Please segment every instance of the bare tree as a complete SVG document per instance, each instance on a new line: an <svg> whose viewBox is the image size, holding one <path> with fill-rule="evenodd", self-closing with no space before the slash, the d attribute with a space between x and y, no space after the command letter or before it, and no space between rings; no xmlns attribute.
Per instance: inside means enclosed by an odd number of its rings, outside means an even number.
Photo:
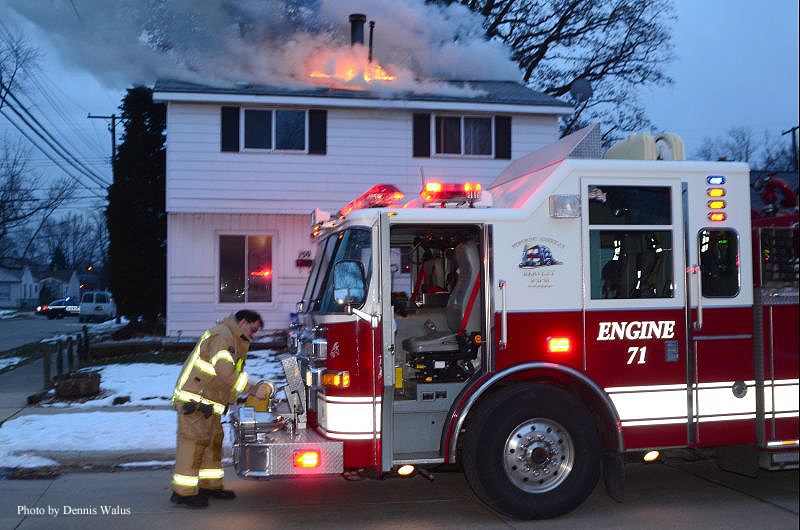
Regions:
<svg viewBox="0 0 800 530"><path fill-rule="evenodd" d="M37 49L29 45L21 32L14 33L4 28L0 33L0 111L3 107L9 90L19 83L25 69L34 67L38 58L39 54Z"/></svg>
<svg viewBox="0 0 800 530"><path fill-rule="evenodd" d="M82 269L88 265L98 265L104 263L107 246L107 234L104 217L96 212L88 215L71 212L57 219L50 219L45 222L37 239L35 252L38 261L44 263L50 260L56 253L59 248L63 254L67 269Z"/></svg>
<svg viewBox="0 0 800 530"><path fill-rule="evenodd" d="M562 133L567 134L586 123L599 122L603 124L604 140L608 143L621 137L623 132L653 127L636 97L642 87L671 85L672 80L664 71L664 66L674 58L670 24L674 19L672 0L441 0L440 3L450 4L457 1L485 17L484 28L489 38L499 38L512 49L514 59L522 70L525 81L532 87L553 96L569 98L570 87L575 79L582 78L592 83L594 96L577 104L575 113L562 122Z"/></svg>
<svg viewBox="0 0 800 530"><path fill-rule="evenodd" d="M754 146L753 133L751 129L747 127L733 127L728 130L724 136L714 138L706 136L695 154L695 158L703 160L722 160L751 162L755 152Z"/></svg>
<svg viewBox="0 0 800 530"><path fill-rule="evenodd" d="M792 157L791 148L785 138L770 133L765 131L761 143L756 142L751 128L739 126L730 128L724 136L712 137L708 136L704 138L700 146L694 153L694 158L702 160L723 160L748 162L754 170L790 170L792 166Z"/></svg>
<svg viewBox="0 0 800 530"><path fill-rule="evenodd" d="M28 166L29 152L20 142L13 143L4 138L0 147L0 241L7 240L11 232L31 221L42 221L48 217L72 195L73 187L67 180L61 180L45 187L40 176L34 174ZM4 253L0 255L0 262L7 262L12 258L10 246L6 245ZM24 258L24 249L22 255L15 257Z"/></svg>

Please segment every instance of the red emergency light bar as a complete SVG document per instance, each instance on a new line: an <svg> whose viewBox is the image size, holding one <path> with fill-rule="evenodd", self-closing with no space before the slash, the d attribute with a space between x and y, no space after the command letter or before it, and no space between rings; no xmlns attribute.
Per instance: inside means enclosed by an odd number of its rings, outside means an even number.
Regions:
<svg viewBox="0 0 800 530"><path fill-rule="evenodd" d="M399 202L403 200L404 194L396 186L389 184L379 184L372 187L363 194L346 205L340 212L342 216L346 215L354 210L369 208L386 207Z"/></svg>
<svg viewBox="0 0 800 530"><path fill-rule="evenodd" d="M428 181L422 188L420 195L424 203L432 203L439 202L443 203L454 202L471 202L479 201L481 197L482 188L480 183L467 182L463 183L442 183L435 181Z"/></svg>

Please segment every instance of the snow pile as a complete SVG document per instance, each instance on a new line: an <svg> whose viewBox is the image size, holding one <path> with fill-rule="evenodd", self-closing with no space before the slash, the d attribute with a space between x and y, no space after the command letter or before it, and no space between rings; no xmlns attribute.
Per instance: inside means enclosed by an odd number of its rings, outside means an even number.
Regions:
<svg viewBox="0 0 800 530"><path fill-rule="evenodd" d="M6 358L0 358L0 370L10 367L14 366L25 359L22 357L8 357Z"/></svg>
<svg viewBox="0 0 800 530"><path fill-rule="evenodd" d="M134 363L132 364L115 364L85 369L100 372L101 378L101 394L97 398L83 401L55 401L42 403L42 406L57 407L85 407L112 406L115 398L129 397L130 400L118 406L168 406L182 366L178 364ZM258 350L248 354L248 358L245 369L253 383L265 379L275 382L280 386L285 383L283 370L274 350Z"/></svg>
<svg viewBox="0 0 800 530"><path fill-rule="evenodd" d="M4 310L0 309L0 319L8 319L12 318L16 316L16 311L14 310Z"/></svg>

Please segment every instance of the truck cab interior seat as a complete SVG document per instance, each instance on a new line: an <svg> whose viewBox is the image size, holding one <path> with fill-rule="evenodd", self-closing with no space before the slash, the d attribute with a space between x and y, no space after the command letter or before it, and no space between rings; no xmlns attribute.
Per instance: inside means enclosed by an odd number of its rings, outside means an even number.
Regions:
<svg viewBox="0 0 800 530"><path fill-rule="evenodd" d="M461 328L473 289L480 276L480 256L477 243L473 241L466 241L456 246L455 253L455 258L458 269L458 277L453 290L448 299L446 310L446 319L448 330L434 330L424 335L415 337L407 337L402 343L404 349L413 354L432 352L455 352L460 349L456 337ZM480 311L479 308L471 307L465 329L474 331L480 329Z"/></svg>

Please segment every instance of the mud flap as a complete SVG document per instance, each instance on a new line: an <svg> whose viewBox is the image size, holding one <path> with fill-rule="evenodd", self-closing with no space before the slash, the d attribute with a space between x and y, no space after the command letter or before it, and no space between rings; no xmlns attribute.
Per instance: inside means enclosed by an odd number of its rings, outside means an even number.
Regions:
<svg viewBox="0 0 800 530"><path fill-rule="evenodd" d="M755 445L741 445L733 446L721 447L714 449L718 467L725 471L753 478L757 478L759 473L759 462L758 447Z"/></svg>
<svg viewBox="0 0 800 530"><path fill-rule="evenodd" d="M603 458L603 465L604 483L608 494L611 498L620 503L624 501L625 466L623 453L612 451L604 451Z"/></svg>

